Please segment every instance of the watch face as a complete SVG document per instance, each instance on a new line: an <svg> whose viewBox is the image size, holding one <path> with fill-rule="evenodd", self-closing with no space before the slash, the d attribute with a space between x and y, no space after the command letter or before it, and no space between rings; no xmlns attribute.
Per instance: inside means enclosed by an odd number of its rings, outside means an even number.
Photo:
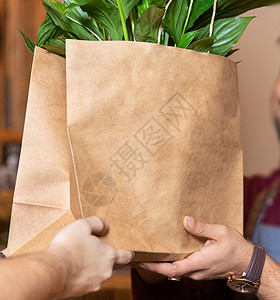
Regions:
<svg viewBox="0 0 280 300"><path fill-rule="evenodd" d="M257 289L256 285L254 283L247 280L241 279L234 279L236 280L231 280L228 282L228 286L235 291L239 292L240 293L254 293Z"/></svg>

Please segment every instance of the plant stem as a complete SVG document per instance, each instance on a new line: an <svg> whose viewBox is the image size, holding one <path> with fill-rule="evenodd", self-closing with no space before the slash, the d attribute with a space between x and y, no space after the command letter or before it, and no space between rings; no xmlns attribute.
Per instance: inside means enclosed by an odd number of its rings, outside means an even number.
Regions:
<svg viewBox="0 0 280 300"><path fill-rule="evenodd" d="M164 15L163 15L160 25L158 35L158 39L157 43L160 44L161 40L162 25L166 15L168 9L172 1L173 0L169 0L166 6L165 7Z"/></svg>
<svg viewBox="0 0 280 300"><path fill-rule="evenodd" d="M91 18L92 22L93 22L97 29L99 28L97 23L95 19L92 17Z"/></svg>
<svg viewBox="0 0 280 300"><path fill-rule="evenodd" d="M129 37L125 19L122 5L121 0L117 0L117 3L120 15L122 25L125 41L129 41Z"/></svg>
<svg viewBox="0 0 280 300"><path fill-rule="evenodd" d="M169 39L169 35L166 31L165 33L164 40L164 45L167 46L168 46Z"/></svg>
<svg viewBox="0 0 280 300"><path fill-rule="evenodd" d="M183 36L187 27L189 21L190 15L192 8L194 0L192 0L190 1L190 5L189 7L187 16L184 26L181 38L181 40Z"/></svg>
<svg viewBox="0 0 280 300"><path fill-rule="evenodd" d="M131 29L133 37L134 37L134 32L135 24L133 14L133 12L131 12L129 17L130 19Z"/></svg>

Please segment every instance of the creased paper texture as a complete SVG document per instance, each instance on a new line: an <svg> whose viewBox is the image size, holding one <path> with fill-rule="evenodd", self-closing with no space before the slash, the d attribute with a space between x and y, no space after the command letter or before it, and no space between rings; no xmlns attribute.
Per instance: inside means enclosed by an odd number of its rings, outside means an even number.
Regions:
<svg viewBox="0 0 280 300"><path fill-rule="evenodd" d="M137 251L136 260L174 260L185 256L200 247L204 241L193 237L184 230L182 223L185 214L205 222L224 224L235 228L242 232L243 223L242 154L236 65L228 59L210 54L152 44L128 42L92 42L67 40L67 60L36 47L33 65L20 163L14 199L7 255L43 250L61 227L78 218L95 215L105 218L110 225L109 233L103 240L114 246Z"/></svg>
<svg viewBox="0 0 280 300"><path fill-rule="evenodd" d="M201 246L202 241L186 233L182 225L183 216L189 215L206 222L225 224L242 231L243 224L242 175L242 151L240 133L240 120L236 65L227 58L176 48L144 43L124 42L92 42L67 40L66 76L67 80L67 124L79 197L84 218L95 214L104 218L111 224L109 234L104 240L114 246L152 254L145 254L145 259L158 259L169 260L184 256ZM136 258L143 258L143 253Z"/></svg>
<svg viewBox="0 0 280 300"><path fill-rule="evenodd" d="M75 206L76 200L74 186L70 191L70 169L72 165L67 135L66 118L66 103L65 60L40 48L36 48L33 62L24 131L20 161L14 197L9 236L7 255L17 254L38 251L46 248L54 235L65 225L81 216L79 209Z"/></svg>

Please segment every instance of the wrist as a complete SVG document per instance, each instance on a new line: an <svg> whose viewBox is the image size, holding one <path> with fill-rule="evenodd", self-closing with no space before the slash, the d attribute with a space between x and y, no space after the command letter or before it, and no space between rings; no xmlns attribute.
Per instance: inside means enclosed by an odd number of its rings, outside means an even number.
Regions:
<svg viewBox="0 0 280 300"><path fill-rule="evenodd" d="M247 271L249 265L251 260L254 247L255 246L251 243L247 241L246 240L244 247L243 247L241 252L240 253L240 249L238 249L239 252L240 261L241 259L240 264L238 271L233 274L238 276L242 274ZM241 253L241 256L240 254Z"/></svg>
<svg viewBox="0 0 280 300"><path fill-rule="evenodd" d="M266 256L266 252L265 248L258 244L254 244L253 251L249 265L246 271L240 276L230 276L227 283L230 288L240 293L256 293L260 285L260 280L265 262Z"/></svg>
<svg viewBox="0 0 280 300"><path fill-rule="evenodd" d="M47 263L49 267L49 273L51 277L52 282L54 283L51 288L50 293L51 293L51 297L57 296L61 296L65 294L67 287L67 283L72 272L72 263L67 259L67 254L63 251L58 248L54 249L50 248L44 252Z"/></svg>
<svg viewBox="0 0 280 300"><path fill-rule="evenodd" d="M266 299L267 295L271 295L269 299L279 299L279 290L280 286L278 276L275 274L280 274L280 265L270 257L266 254L266 259L263 270L260 280L261 283L256 295L259 299Z"/></svg>

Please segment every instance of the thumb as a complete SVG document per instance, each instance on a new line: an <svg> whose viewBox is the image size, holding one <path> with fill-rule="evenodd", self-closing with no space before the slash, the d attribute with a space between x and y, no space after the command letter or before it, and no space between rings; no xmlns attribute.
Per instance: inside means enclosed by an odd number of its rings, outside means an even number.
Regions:
<svg viewBox="0 0 280 300"><path fill-rule="evenodd" d="M186 216L183 222L185 230L192 234L193 235L200 237L203 237L211 239L216 239L217 237L217 225L214 225L201 222L189 216Z"/></svg>
<svg viewBox="0 0 280 300"><path fill-rule="evenodd" d="M116 253L115 264L122 265L128 264L133 258L134 257L134 253L128 250L116 249Z"/></svg>
<svg viewBox="0 0 280 300"><path fill-rule="evenodd" d="M109 227L106 221L98 217L94 217L96 216L92 217L91 217L83 219L88 225L89 226L90 234L92 234L98 236L102 236L106 234L108 230Z"/></svg>

